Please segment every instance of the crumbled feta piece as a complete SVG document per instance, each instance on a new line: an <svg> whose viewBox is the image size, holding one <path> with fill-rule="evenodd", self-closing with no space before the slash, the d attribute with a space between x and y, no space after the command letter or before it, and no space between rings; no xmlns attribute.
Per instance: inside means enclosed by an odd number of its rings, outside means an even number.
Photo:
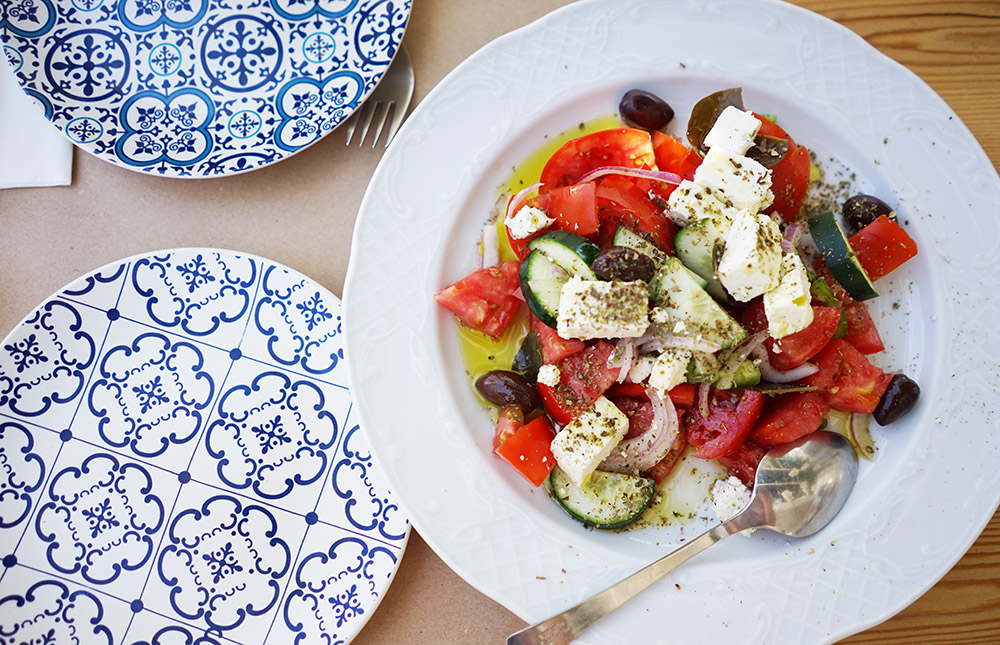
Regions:
<svg viewBox="0 0 1000 645"><path fill-rule="evenodd" d="M559 385L561 376L558 366L551 364L544 364L539 368L536 380L539 383L554 388Z"/></svg>
<svg viewBox="0 0 1000 645"><path fill-rule="evenodd" d="M769 326L769 333L774 339L779 339L807 328L813 320L810 286L807 271L797 253L785 253L782 258L780 283L777 287L764 294L763 303Z"/></svg>
<svg viewBox="0 0 1000 645"><path fill-rule="evenodd" d="M677 223L684 226L701 219L708 218L718 221L729 221L738 210L729 203L721 200L718 193L712 189L684 179L668 198L668 215Z"/></svg>
<svg viewBox="0 0 1000 645"><path fill-rule="evenodd" d="M646 380L650 375L657 359L656 354L645 354L638 357L634 362L628 374L628 381L634 383L640 383Z"/></svg>
<svg viewBox="0 0 1000 645"><path fill-rule="evenodd" d="M721 522L727 521L744 509L751 500L751 492L736 476L731 476L727 479L717 480L711 488L711 496L715 512ZM749 535L753 530L743 531L743 535Z"/></svg>
<svg viewBox="0 0 1000 645"><path fill-rule="evenodd" d="M737 301L746 302L777 287L781 276L782 252L780 243L781 233L776 223L769 217L745 209L738 213L726 238L726 245L717 270L720 282Z"/></svg>
<svg viewBox="0 0 1000 645"><path fill-rule="evenodd" d="M582 486L626 434L629 424L627 416L605 397L601 396L595 402L593 406L579 415L559 431L551 443L551 450L560 468L578 485Z"/></svg>
<svg viewBox="0 0 1000 645"><path fill-rule="evenodd" d="M657 359L649 376L649 385L657 390L661 396L666 396L669 391L686 380L687 368L693 354L690 350L675 348L669 348L662 352Z"/></svg>
<svg viewBox="0 0 1000 645"><path fill-rule="evenodd" d="M756 213L773 203L773 195L771 191L771 172L758 162L741 155L736 155L720 147L710 148L700 166L695 170L694 183L712 189L714 195L725 202L730 202L736 209L748 209Z"/></svg>
<svg viewBox="0 0 1000 645"><path fill-rule="evenodd" d="M754 139L759 131L761 123L750 111L744 111L734 106L728 106L718 117L715 123L704 139L704 145L710 148L718 147L737 155L744 155L754 143Z"/></svg>
<svg viewBox="0 0 1000 645"><path fill-rule="evenodd" d="M553 224L556 220L548 216L546 212L535 207L529 206L524 206L512 217L505 221L510 236L516 239L522 239Z"/></svg>
<svg viewBox="0 0 1000 645"><path fill-rule="evenodd" d="M562 288L560 296L557 329L559 336L566 339L617 338L631 338L641 336L648 326L648 285L641 281L592 281L572 278Z"/></svg>

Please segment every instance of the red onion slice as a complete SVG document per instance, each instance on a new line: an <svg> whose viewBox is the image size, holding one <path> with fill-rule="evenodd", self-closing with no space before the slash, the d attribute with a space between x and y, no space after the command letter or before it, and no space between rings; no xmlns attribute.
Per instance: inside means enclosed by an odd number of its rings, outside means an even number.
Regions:
<svg viewBox="0 0 1000 645"><path fill-rule="evenodd" d="M702 383L698 385L697 394L697 400L699 412L703 418L707 418L709 415L709 396L711 388L710 384Z"/></svg>
<svg viewBox="0 0 1000 645"><path fill-rule="evenodd" d="M534 191L542 185L541 183L537 183L523 189L516 194L514 196L509 203L507 209L505 216L506 220L512 218L527 200L527 195Z"/></svg>
<svg viewBox="0 0 1000 645"><path fill-rule="evenodd" d="M643 353L647 352L662 351L668 349L686 349L694 352L715 353L721 349L720 345L704 339L691 337L670 335L649 337L637 346Z"/></svg>
<svg viewBox="0 0 1000 645"><path fill-rule="evenodd" d="M798 223L794 223L789 225L781 242L782 250L789 253L795 252L802 235L802 226Z"/></svg>
<svg viewBox="0 0 1000 645"><path fill-rule="evenodd" d="M759 367L763 380L773 383L790 383L799 381L819 371L820 368L816 365L808 362L787 371L779 371L773 368L769 361L769 358L766 350L763 346L759 346L753 350L753 358L760 360Z"/></svg>
<svg viewBox="0 0 1000 645"><path fill-rule="evenodd" d="M616 346L608 361L608 367L612 368L619 367L619 372L616 378L616 382L621 383L626 379L632 367L634 353L633 342L629 339L622 338L617 341Z"/></svg>
<svg viewBox="0 0 1000 645"><path fill-rule="evenodd" d="M649 429L641 435L622 441L601 464L599 469L607 471L639 473L647 471L665 458L670 451L679 431L679 422L676 410L670 397L661 397L654 388L647 388L647 393L653 407L653 419Z"/></svg>
<svg viewBox="0 0 1000 645"><path fill-rule="evenodd" d="M645 169L610 166L604 166L595 169L587 173L578 180L578 184L589 182L606 175L615 174L638 178L649 179L674 184L680 184L684 178L672 172Z"/></svg>

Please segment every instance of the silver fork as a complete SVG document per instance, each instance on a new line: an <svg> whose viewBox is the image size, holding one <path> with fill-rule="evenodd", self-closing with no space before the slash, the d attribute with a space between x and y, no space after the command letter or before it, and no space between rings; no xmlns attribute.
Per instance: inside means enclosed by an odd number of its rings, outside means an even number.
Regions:
<svg viewBox="0 0 1000 645"><path fill-rule="evenodd" d="M371 140L372 148L376 147L383 130L388 122L385 140L386 148L403 122L414 91L415 76L411 58L402 42L391 64L374 91L362 105L351 115L346 123L346 145L350 146L356 130L361 126L357 143L359 147L363 146L370 127L375 126L374 134Z"/></svg>

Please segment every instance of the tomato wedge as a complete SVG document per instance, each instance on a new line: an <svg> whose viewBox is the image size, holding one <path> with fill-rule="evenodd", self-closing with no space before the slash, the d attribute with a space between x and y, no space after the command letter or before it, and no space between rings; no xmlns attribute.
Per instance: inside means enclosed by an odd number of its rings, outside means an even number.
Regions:
<svg viewBox="0 0 1000 645"><path fill-rule="evenodd" d="M607 366L608 360L614 350L614 346L604 341L600 340L584 349L567 357L558 363L560 374L560 382L555 388L538 382L538 389L544 406L551 417L561 424L567 423L584 411L615 382L620 368Z"/></svg>
<svg viewBox="0 0 1000 645"><path fill-rule="evenodd" d="M549 215L555 219L558 227L563 230L587 237L597 234L599 227L595 195L597 189L592 181L586 183L552 189L548 194L551 198Z"/></svg>
<svg viewBox="0 0 1000 645"><path fill-rule="evenodd" d="M801 211L803 200L809 183L811 164L809 152L805 146L798 146L785 130L769 119L761 115L753 113L762 122L758 134L788 139L789 149L785 158L771 168L772 190L774 201L765 212L769 213L779 212L785 221L791 222L797 219Z"/></svg>
<svg viewBox="0 0 1000 645"><path fill-rule="evenodd" d="M536 333L542 352L543 364L557 364L565 358L584 349L587 345L584 341L577 339L564 339L559 336L557 331L544 323L535 316L531 315L530 322L531 330Z"/></svg>
<svg viewBox="0 0 1000 645"><path fill-rule="evenodd" d="M820 371L804 379L803 384L814 386L821 390L825 402L832 408L840 411L869 413L873 412L886 389L892 376L873 366L863 354L843 339L834 339L818 354L813 358L813 362L819 366Z"/></svg>
<svg viewBox="0 0 1000 645"><path fill-rule="evenodd" d="M820 392L802 392L778 395L768 400L758 421L751 432L749 440L763 446L771 446L793 441L818 429L829 408Z"/></svg>
<svg viewBox="0 0 1000 645"><path fill-rule="evenodd" d="M730 474L737 477L748 487L754 487L756 472L760 462L767 452L767 448L748 440L741 446L729 454L718 458L718 462L726 468Z"/></svg>
<svg viewBox="0 0 1000 645"><path fill-rule="evenodd" d="M632 128L618 128L591 133L569 141L556 151L543 168L540 179L543 185L539 190L544 193L559 187L575 184L587 173L600 167L609 166L652 169L656 162L649 133L645 131Z"/></svg>
<svg viewBox="0 0 1000 645"><path fill-rule="evenodd" d="M694 172L701 163L702 159L694 149L690 148L677 139L659 131L654 131L651 136L652 143L657 166L659 170L672 172L686 179L693 179Z"/></svg>
<svg viewBox="0 0 1000 645"><path fill-rule="evenodd" d="M807 328L776 341L770 337L764 342L768 352L768 359L772 367L779 371L786 371L803 364L825 347L835 334L840 318L841 312L840 308L813 305L813 321ZM741 320L747 328L755 332L767 329L768 325L762 299L754 299L744 311ZM775 351L776 344L781 351Z"/></svg>
<svg viewBox="0 0 1000 645"><path fill-rule="evenodd" d="M764 395L758 391L748 389L738 393L713 389L709 396L708 415L704 417L697 406L685 413L684 422L688 443L695 447L692 455L704 459L711 459L721 457L731 453L744 443L761 413L764 401Z"/></svg>
<svg viewBox="0 0 1000 645"><path fill-rule="evenodd" d="M816 261L814 268L816 272L826 283L833 294L842 305L847 325L847 333L844 339L864 354L876 353L885 349L884 345L865 304L859 301L852 299L832 275L821 258Z"/></svg>
<svg viewBox="0 0 1000 645"><path fill-rule="evenodd" d="M456 315L466 326L484 333L493 338L498 338L513 318L521 301L515 294L519 289L518 268L520 263L514 261L478 270L449 286L434 296L436 301Z"/></svg>
<svg viewBox="0 0 1000 645"><path fill-rule="evenodd" d="M498 447L524 425L524 415L522 409L518 406L506 406L499 409L498 420L493 437L492 446L495 454Z"/></svg>
<svg viewBox="0 0 1000 645"><path fill-rule="evenodd" d="M897 222L883 214L850 238L849 242L863 268L872 280L886 275L917 254L917 246L915 242Z"/></svg>
<svg viewBox="0 0 1000 645"><path fill-rule="evenodd" d="M511 465L515 470L536 487L541 485L548 476L555 464L555 459L550 449L550 445L556 434L549 420L543 415L519 428L496 448L495 453Z"/></svg>
<svg viewBox="0 0 1000 645"><path fill-rule="evenodd" d="M684 431L678 433L668 453L660 462L644 473L647 476L652 478L658 483L667 477L681 459L687 447L687 444Z"/></svg>
<svg viewBox="0 0 1000 645"><path fill-rule="evenodd" d="M697 388L696 384L683 383L676 386L667 393L675 407L683 409L691 408L694 404ZM606 394L609 398L626 396L635 398L648 399L646 392L646 386L640 383L632 383L627 382L612 385Z"/></svg>

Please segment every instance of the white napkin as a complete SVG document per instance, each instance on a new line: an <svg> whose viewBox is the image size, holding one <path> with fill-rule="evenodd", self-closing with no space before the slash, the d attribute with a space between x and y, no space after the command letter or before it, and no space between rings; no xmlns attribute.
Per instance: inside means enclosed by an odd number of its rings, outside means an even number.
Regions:
<svg viewBox="0 0 1000 645"><path fill-rule="evenodd" d="M22 91L13 71L5 61L0 58L0 188L50 186L62 186L71 184L72 172L73 144L48 121L29 96Z"/></svg>

